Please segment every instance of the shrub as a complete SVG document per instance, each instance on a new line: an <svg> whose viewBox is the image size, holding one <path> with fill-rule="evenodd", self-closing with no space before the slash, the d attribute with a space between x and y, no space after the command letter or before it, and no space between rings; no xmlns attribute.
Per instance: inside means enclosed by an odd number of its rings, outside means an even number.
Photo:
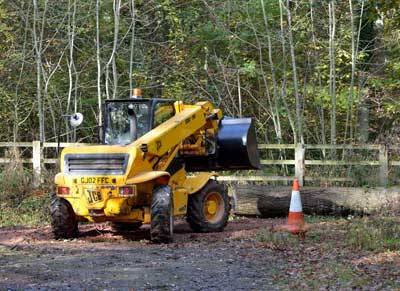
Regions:
<svg viewBox="0 0 400 291"><path fill-rule="evenodd" d="M0 227L20 225L31 226L41 225L48 222L48 215L47 206L49 203L49 196L47 195L40 197L32 196L32 186L31 188L32 176L30 171L23 167L22 159L18 150L15 147L6 153L6 157L10 159L10 163L6 164L3 170L0 174Z"/></svg>
<svg viewBox="0 0 400 291"><path fill-rule="evenodd" d="M372 217L370 218L355 219L352 223L347 225L347 237L346 244L350 247L359 250L364 250L379 251L400 249L400 220L395 217Z"/></svg>
<svg viewBox="0 0 400 291"><path fill-rule="evenodd" d="M3 170L0 174L0 199L2 204L6 203L7 205L12 207L16 207L28 196L31 191L31 180L32 174L26 169L24 169L22 161L19 152L15 147L6 153L6 157L10 159L10 163L6 164Z"/></svg>

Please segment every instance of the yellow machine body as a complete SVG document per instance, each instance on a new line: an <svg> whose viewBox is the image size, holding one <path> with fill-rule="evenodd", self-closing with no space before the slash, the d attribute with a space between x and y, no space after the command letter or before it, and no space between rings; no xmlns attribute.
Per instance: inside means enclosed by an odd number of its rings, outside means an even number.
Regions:
<svg viewBox="0 0 400 291"><path fill-rule="evenodd" d="M175 216L186 215L188 202L188 196L200 190L215 173L209 172L201 172L196 175L188 177L184 166L171 174L168 168L177 156L208 156L206 139L218 134L218 124L222 117L221 110L215 109L210 102L200 102L194 105L185 105L181 102L175 102L175 115L148 132L131 143L126 145L103 145L68 147L63 150L61 156L61 172L55 176L56 194L70 203L78 221L101 222L105 221L122 222L135 222L150 223L150 207L152 199L152 190L156 185L167 184L171 186L173 193L173 210ZM98 174L96 169L104 167L114 167L120 169L123 163L123 171L116 174ZM79 172L80 167L87 164L92 167L88 172ZM161 118L165 118L162 107L159 111Z"/></svg>

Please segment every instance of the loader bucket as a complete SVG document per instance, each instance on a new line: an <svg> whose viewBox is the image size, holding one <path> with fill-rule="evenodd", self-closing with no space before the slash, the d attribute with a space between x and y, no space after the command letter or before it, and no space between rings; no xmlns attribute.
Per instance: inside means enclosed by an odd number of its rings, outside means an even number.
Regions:
<svg viewBox="0 0 400 291"><path fill-rule="evenodd" d="M255 129L253 120L250 118L225 118L220 121L220 129L217 138L218 154L217 158L218 162L218 166L225 170L257 169L259 169L260 165Z"/></svg>
<svg viewBox="0 0 400 291"><path fill-rule="evenodd" d="M189 171L231 170L260 169L260 164L255 129L253 120L250 118L235 118L225 117L220 121L218 134L216 138L217 146L216 154L205 157L184 157L186 169Z"/></svg>

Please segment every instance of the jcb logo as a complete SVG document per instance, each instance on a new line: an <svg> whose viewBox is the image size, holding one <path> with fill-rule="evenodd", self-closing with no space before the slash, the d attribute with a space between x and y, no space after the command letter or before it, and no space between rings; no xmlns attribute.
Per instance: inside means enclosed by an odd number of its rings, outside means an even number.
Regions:
<svg viewBox="0 0 400 291"><path fill-rule="evenodd" d="M98 202L102 200L102 196L100 192L98 191L87 189L86 190L86 196L89 204Z"/></svg>

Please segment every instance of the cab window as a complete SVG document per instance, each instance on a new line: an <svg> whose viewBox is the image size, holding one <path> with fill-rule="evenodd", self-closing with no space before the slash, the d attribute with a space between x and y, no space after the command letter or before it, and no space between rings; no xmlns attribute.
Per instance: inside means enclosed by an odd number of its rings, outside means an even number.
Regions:
<svg viewBox="0 0 400 291"><path fill-rule="evenodd" d="M127 101L129 102L112 102L108 103L106 112L107 116L107 125L105 129L105 144L118 144L125 145L135 141L131 135L132 130L131 125L131 117L128 112L132 109L135 113L136 119L136 132L137 138L141 137L148 132L149 128L149 105L146 103L135 102L135 103Z"/></svg>
<svg viewBox="0 0 400 291"><path fill-rule="evenodd" d="M154 116L154 124L153 128L157 127L158 126L174 116L175 115L175 111L173 105L169 103L163 102L158 102L155 107Z"/></svg>

